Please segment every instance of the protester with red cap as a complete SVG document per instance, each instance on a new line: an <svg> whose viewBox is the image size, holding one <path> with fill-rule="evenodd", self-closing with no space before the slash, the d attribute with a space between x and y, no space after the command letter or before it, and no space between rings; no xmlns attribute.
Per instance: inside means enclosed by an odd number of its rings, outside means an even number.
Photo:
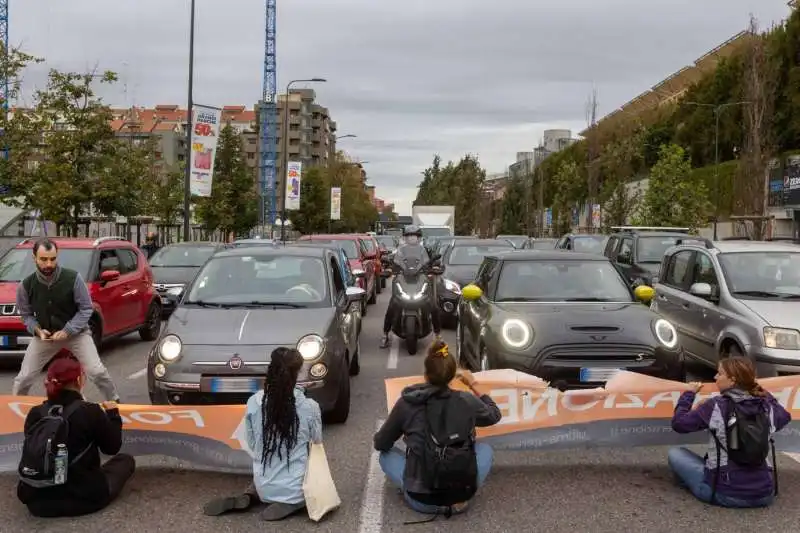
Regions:
<svg viewBox="0 0 800 533"><path fill-rule="evenodd" d="M33 515L41 517L77 516L99 511L108 505L118 496L136 468L134 458L126 454L118 454L122 444L122 420L116 403L108 401L98 404L85 401L82 392L86 377L78 360L72 355L55 358L49 367L45 383L47 400L29 412L24 425L25 439L19 471L18 497ZM66 447L66 458L60 463L54 462L61 458L53 448L61 448ZM115 455L109 461L101 465L100 451L106 455Z"/></svg>

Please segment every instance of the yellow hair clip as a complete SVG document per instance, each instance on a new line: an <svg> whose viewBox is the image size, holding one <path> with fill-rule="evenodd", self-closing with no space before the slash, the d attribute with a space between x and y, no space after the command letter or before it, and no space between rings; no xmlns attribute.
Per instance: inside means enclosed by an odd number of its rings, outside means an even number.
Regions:
<svg viewBox="0 0 800 533"><path fill-rule="evenodd" d="M447 345L446 345L436 351L436 354L444 358L448 357L449 353L449 349Z"/></svg>

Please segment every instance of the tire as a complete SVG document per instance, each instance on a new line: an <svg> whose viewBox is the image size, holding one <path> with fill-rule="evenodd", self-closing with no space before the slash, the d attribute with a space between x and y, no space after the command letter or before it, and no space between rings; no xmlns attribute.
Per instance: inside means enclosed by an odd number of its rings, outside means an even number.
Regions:
<svg viewBox="0 0 800 533"><path fill-rule="evenodd" d="M349 366L342 364L342 374L339 391L336 402L332 410L326 414L326 422L333 424L343 424L348 420L350 409L350 385Z"/></svg>
<svg viewBox="0 0 800 533"><path fill-rule="evenodd" d="M374 305L377 301L377 292L378 282L376 279L373 285L373 290L371 294L367 303L371 305Z"/></svg>
<svg viewBox="0 0 800 533"><path fill-rule="evenodd" d="M360 363L359 359L360 353L360 338L357 342L355 354L352 357L349 369L349 376L355 376L359 375L360 371Z"/></svg>
<svg viewBox="0 0 800 533"><path fill-rule="evenodd" d="M146 316L145 323L138 331L141 339L144 341L153 341L157 339L161 331L162 321L162 312L160 306L154 302L152 302L149 308Z"/></svg>
<svg viewBox="0 0 800 533"><path fill-rule="evenodd" d="M375 283L376 291L377 294L381 294L382 292L383 287L384 289L383 279L384 278L380 277L378 278L377 278Z"/></svg>
<svg viewBox="0 0 800 533"><path fill-rule="evenodd" d="M387 285L387 279L386 277L382 277L380 283L380 285L381 289L385 289Z"/></svg>
<svg viewBox="0 0 800 533"><path fill-rule="evenodd" d="M406 348L410 356L411 355L416 355L418 348L418 339L416 335L416 317L410 316L405 318L404 327L405 340Z"/></svg>
<svg viewBox="0 0 800 533"><path fill-rule="evenodd" d="M367 316L368 310L368 308L366 300L363 300L361 306L361 313L362 317L365 316Z"/></svg>

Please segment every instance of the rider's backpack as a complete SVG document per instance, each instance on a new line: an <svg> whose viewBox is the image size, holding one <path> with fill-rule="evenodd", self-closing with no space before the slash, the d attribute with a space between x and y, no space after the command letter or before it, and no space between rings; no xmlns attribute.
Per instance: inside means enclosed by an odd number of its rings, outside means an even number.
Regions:
<svg viewBox="0 0 800 533"><path fill-rule="evenodd" d="M756 468L763 465L772 450L775 488L775 495L778 491L775 449L771 429L771 422L767 408L763 408L754 413L748 413L728 395L723 393L723 397L728 400L729 409L725 422L725 434L727 446L724 447L715 430L711 432L716 444L717 456L717 465L720 464L722 449L727 453L728 460L741 467L748 468ZM719 467L718 465L712 489L712 502L714 497L719 476Z"/></svg>
<svg viewBox="0 0 800 533"><path fill-rule="evenodd" d="M444 514L448 519L452 514L452 507L456 504L466 502L474 496L478 487L477 459L475 449L475 429L473 413L463 405L463 401L457 393L447 391L428 398L425 406L426 434L425 444L419 458L423 475L423 482L427 492L408 492L409 497L420 503L445 508Z"/></svg>
<svg viewBox="0 0 800 533"><path fill-rule="evenodd" d="M66 408L60 405L52 405L44 416L34 423L25 433L21 460L18 469L19 478L24 483L32 487L39 488L57 486L65 482L56 478L57 453L60 445L66 447L69 430L68 418L82 405L82 401L73 401ZM64 467L64 477L66 477L66 469L82 457L91 448L91 444L87 448L70 460Z"/></svg>

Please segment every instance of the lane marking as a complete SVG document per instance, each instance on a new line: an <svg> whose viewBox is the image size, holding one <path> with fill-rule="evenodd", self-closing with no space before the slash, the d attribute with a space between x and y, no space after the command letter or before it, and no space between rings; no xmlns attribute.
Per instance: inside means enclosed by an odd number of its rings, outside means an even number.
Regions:
<svg viewBox="0 0 800 533"><path fill-rule="evenodd" d="M383 512L385 485L384 476L379 461L379 452L373 449L371 453L367 477L361 504L359 527L359 533L381 533L383 524ZM376 426L376 432L381 426L384 420L378 420Z"/></svg>
<svg viewBox="0 0 800 533"><path fill-rule="evenodd" d="M140 378L146 375L147 371L147 368L145 368L140 370L129 375L127 379L130 380L135 380Z"/></svg>
<svg viewBox="0 0 800 533"><path fill-rule="evenodd" d="M401 339L395 336L392 340L394 341L390 346L389 354L387 362L387 369L393 370L397 369L398 364L399 350L399 344Z"/></svg>

